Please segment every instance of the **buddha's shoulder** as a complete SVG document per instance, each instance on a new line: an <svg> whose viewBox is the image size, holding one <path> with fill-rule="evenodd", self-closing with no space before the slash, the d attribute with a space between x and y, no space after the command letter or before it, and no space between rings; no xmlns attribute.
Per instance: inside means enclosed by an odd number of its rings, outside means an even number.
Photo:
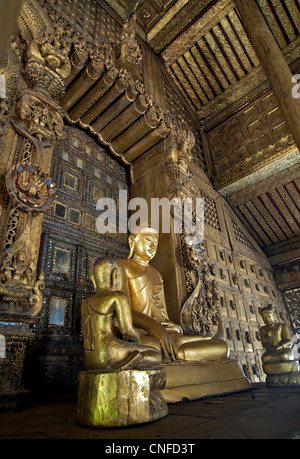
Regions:
<svg viewBox="0 0 300 459"><path fill-rule="evenodd" d="M127 276L131 276L130 277L138 275L150 275L159 278L161 278L160 273L153 267L149 265L145 266L143 266L137 263L133 260L123 259L119 259L119 261L123 269Z"/></svg>

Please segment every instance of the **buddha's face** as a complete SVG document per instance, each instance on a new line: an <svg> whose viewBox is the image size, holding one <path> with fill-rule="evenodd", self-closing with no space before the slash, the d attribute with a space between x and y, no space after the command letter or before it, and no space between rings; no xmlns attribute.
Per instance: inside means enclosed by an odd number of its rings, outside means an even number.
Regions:
<svg viewBox="0 0 300 459"><path fill-rule="evenodd" d="M157 250L158 242L158 235L153 233L140 233L137 237L137 238L133 240L134 248L134 256L136 256L145 261L149 261L154 258L155 255Z"/></svg>
<svg viewBox="0 0 300 459"><path fill-rule="evenodd" d="M264 322L266 325L270 325L274 323L275 321L274 317L274 313L271 311L266 311L262 313L262 317Z"/></svg>

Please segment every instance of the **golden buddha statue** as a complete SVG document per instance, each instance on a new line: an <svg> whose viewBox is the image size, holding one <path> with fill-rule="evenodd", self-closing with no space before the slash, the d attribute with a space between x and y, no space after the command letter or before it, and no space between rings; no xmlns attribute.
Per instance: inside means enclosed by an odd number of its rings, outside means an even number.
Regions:
<svg viewBox="0 0 300 459"><path fill-rule="evenodd" d="M138 332L133 328L131 310L127 296L120 291L122 284L122 269L117 259L103 258L95 261L93 269L92 280L96 291L95 295L85 300L82 305L82 321L84 344L84 359L87 370L98 370L133 369L156 368L161 364L161 356L157 349L140 344ZM115 320L120 335L117 334L114 324Z"/></svg>
<svg viewBox="0 0 300 459"><path fill-rule="evenodd" d="M270 304L269 306L262 308L260 312L265 324L260 330L261 342L266 351L262 357L262 360L264 364L293 361L294 359L292 348L293 345L291 336L288 327L282 323L276 323L273 308Z"/></svg>
<svg viewBox="0 0 300 459"><path fill-rule="evenodd" d="M266 381L267 385L276 387L277 386L300 386L300 374L298 361L294 359L292 348L293 346L291 334L287 326L283 323L277 323L275 320L273 305L269 305L261 309L260 313L265 324L260 330L261 341L265 351L262 357L263 369L267 376Z"/></svg>
<svg viewBox="0 0 300 459"><path fill-rule="evenodd" d="M123 269L123 285L122 290L130 299L134 326L141 331L140 335L141 343L147 345L154 346L162 352L164 362L189 361L187 362L220 361L228 358L228 347L224 340L214 339L209 336L190 336L184 335L181 327L170 320L167 312L162 278L159 272L148 263L156 255L159 237L158 232L151 228L142 228L135 234L131 234L129 238L130 253L128 259L119 259Z"/></svg>

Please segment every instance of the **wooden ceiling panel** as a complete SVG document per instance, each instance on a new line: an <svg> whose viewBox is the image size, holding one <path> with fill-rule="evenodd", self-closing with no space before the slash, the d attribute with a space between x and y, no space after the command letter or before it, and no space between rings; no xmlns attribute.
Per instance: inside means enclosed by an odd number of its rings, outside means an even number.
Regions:
<svg viewBox="0 0 300 459"><path fill-rule="evenodd" d="M227 90L241 81L259 66L259 62L238 15L233 0L140 0L137 9L137 32L151 46L155 53L161 56L176 84L191 104L194 110L204 107ZM256 0L279 46L283 49L300 36L300 7L299 0ZM126 15L127 0L106 0L107 4L123 19Z"/></svg>
<svg viewBox="0 0 300 459"><path fill-rule="evenodd" d="M200 93L206 94L206 98L199 98L195 106L204 106L217 96L223 92L230 86L238 82L252 71L254 67L258 65L258 60L248 39L245 32L241 33L242 27L237 14L235 10L233 9L196 42L193 46L175 61L170 67L172 75L176 74L176 82L181 89L184 84L183 79L186 79L186 85L198 95L200 86ZM175 70L181 63L184 58L185 64L185 70L179 78ZM191 72L193 73L193 78L189 77Z"/></svg>
<svg viewBox="0 0 300 459"><path fill-rule="evenodd" d="M258 3L263 14L280 47L283 48L292 41L299 35L300 31L299 15L300 9L298 0L258 0Z"/></svg>
<svg viewBox="0 0 300 459"><path fill-rule="evenodd" d="M223 92L241 81L246 76L259 66L259 61L255 53L237 13L233 1L220 0L217 5L221 5L214 16L211 8L191 27L193 34L188 30L184 32L176 39L170 42L169 46L161 54L172 75L180 89L185 85L189 87L189 91L193 91L197 93L199 84L207 99L200 98L202 108ZM271 30L282 50L300 35L300 8L298 0L257 0L262 12ZM191 68L179 78L174 69L184 57ZM213 95L205 89L203 82L203 75L205 75L205 81L214 91ZM194 71L194 78L189 77L190 71ZM191 56L195 62L191 65ZM182 82L185 77L186 83ZM198 100L196 106L200 105Z"/></svg>
<svg viewBox="0 0 300 459"><path fill-rule="evenodd" d="M228 65L215 41L210 32L205 36L206 42L202 39L189 51L194 55L199 67L207 79L211 87L213 87L215 92L214 96L219 94L230 85L230 80L227 75L229 71Z"/></svg>
<svg viewBox="0 0 300 459"><path fill-rule="evenodd" d="M237 207L238 212L247 228L252 234L256 235L256 240L262 248L270 246L300 236L300 179L297 179L285 185L280 185L273 189L242 204Z"/></svg>

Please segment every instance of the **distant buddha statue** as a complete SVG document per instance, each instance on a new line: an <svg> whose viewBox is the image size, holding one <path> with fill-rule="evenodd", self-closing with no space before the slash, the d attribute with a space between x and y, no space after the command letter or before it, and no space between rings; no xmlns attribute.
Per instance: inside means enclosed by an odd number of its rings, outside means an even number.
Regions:
<svg viewBox="0 0 300 459"><path fill-rule="evenodd" d="M292 349L293 345L291 335L287 326L283 323L278 323L275 321L273 305L269 305L266 307L262 308L260 312L265 324L260 330L261 341L264 348L265 352L262 356L263 369L266 374L266 382L268 386L278 387L285 386L300 386L300 373L299 362L294 357Z"/></svg>
<svg viewBox="0 0 300 459"><path fill-rule="evenodd" d="M166 306L163 281L159 272L148 263L156 255L159 237L158 232L151 228L142 228L135 234L131 234L129 238L130 253L128 259L119 259L123 269L123 284L122 291L127 295L131 302L133 322L134 326L140 330L141 343L156 347L161 352L165 361L187 361L191 362L210 361L220 361L228 358L228 349L225 341L214 339L209 336L191 336L183 335L183 330L179 325L175 324L169 319Z"/></svg>
<svg viewBox="0 0 300 459"><path fill-rule="evenodd" d="M274 312L273 308L270 304L268 307L262 308L260 312L265 324L260 330L261 340L262 344L265 349L265 352L262 357L263 364L268 364L293 361L294 359L292 348L293 345L291 336L288 327L283 323L276 323L274 316Z"/></svg>
<svg viewBox="0 0 300 459"><path fill-rule="evenodd" d="M82 305L82 323L84 343L84 359L87 370L103 370L157 368L161 362L161 354L154 348L140 344L139 336L132 324L131 308L127 296L120 290L122 285L122 269L117 259L103 258L96 261L93 268L92 280L96 291L95 295L85 300ZM115 329L116 324L118 329L118 335Z"/></svg>

